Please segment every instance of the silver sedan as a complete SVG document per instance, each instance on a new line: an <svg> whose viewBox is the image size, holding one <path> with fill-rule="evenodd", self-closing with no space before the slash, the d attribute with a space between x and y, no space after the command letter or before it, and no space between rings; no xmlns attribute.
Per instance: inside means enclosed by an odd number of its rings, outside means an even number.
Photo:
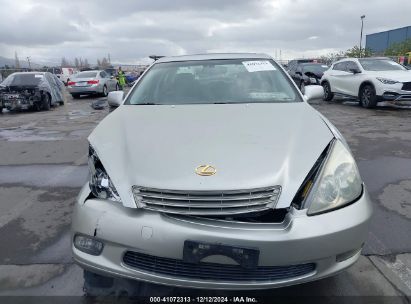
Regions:
<svg viewBox="0 0 411 304"><path fill-rule="evenodd" d="M90 71L85 71L77 73L68 83L67 89L74 98L78 98L82 95L94 95L107 96L109 92L114 91L118 91L119 87L117 80L106 72L101 70L92 70Z"/></svg>
<svg viewBox="0 0 411 304"><path fill-rule="evenodd" d="M312 281L338 273L357 261L365 241L372 212L371 202L347 143L335 127L306 102L310 100L322 98L324 93L321 86L308 86L303 95L282 67L269 56L262 54L208 54L165 58L156 61L137 82L125 99L122 92L111 92L108 97L108 104L120 106L101 122L89 137L89 157L90 179L80 192L72 220L72 248L75 261L85 269L85 289L92 294L98 277L105 287L113 285L114 278L125 278L165 285L195 288L240 290L273 288Z"/></svg>

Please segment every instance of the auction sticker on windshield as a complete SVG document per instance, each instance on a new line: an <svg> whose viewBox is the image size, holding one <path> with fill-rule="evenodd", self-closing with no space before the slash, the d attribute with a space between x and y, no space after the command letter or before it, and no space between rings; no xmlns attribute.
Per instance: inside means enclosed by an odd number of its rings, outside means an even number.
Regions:
<svg viewBox="0 0 411 304"><path fill-rule="evenodd" d="M243 64L247 70L249 72L268 71L274 71L277 69L268 61L244 61Z"/></svg>

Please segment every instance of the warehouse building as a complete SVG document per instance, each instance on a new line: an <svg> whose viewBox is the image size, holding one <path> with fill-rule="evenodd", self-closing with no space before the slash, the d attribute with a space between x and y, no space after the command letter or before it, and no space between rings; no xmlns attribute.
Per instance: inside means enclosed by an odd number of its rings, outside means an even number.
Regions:
<svg viewBox="0 0 411 304"><path fill-rule="evenodd" d="M395 43L402 42L408 39L411 39L411 26L395 29L387 31L366 35L366 47L372 50L373 53L379 54L383 54L388 47Z"/></svg>

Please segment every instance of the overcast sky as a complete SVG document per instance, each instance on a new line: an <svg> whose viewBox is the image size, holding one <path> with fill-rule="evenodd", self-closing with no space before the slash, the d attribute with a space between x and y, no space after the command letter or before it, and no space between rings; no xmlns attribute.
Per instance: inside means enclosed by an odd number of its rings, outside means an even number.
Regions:
<svg viewBox="0 0 411 304"><path fill-rule="evenodd" d="M172 55L211 52L265 52L279 59L281 48L282 59L290 59L294 57L313 56L346 49L359 43L361 22L359 17L365 13L365 34L410 25L411 0L405 0L194 0L102 0L98 1L88 0L0 0L0 56L13 57L16 50L21 60L29 55L32 61L39 62L46 61L60 63L62 55L72 60L75 56L86 58L91 62L110 53L112 62L128 63L132 64L144 61L149 54Z"/></svg>

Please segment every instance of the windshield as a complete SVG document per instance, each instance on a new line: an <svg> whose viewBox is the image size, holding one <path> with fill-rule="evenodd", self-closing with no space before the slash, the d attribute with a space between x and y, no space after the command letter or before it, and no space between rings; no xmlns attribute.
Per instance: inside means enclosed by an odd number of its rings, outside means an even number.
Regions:
<svg viewBox="0 0 411 304"><path fill-rule="evenodd" d="M324 73L325 71L329 69L330 68L326 65L318 64L306 64L308 65L303 65L303 68L304 72L320 73Z"/></svg>
<svg viewBox="0 0 411 304"><path fill-rule="evenodd" d="M5 79L2 83L3 86L38 86L44 76L43 74L23 73L25 74L12 74Z"/></svg>
<svg viewBox="0 0 411 304"><path fill-rule="evenodd" d="M234 60L211 60L161 63L155 64L145 75L128 97L125 104L208 104L219 103L246 103L279 102L298 102L302 100L283 72L273 60L236 59Z"/></svg>
<svg viewBox="0 0 411 304"><path fill-rule="evenodd" d="M85 72L80 72L74 76L77 78L95 78L97 76L97 72L93 72L87 71Z"/></svg>
<svg viewBox="0 0 411 304"><path fill-rule="evenodd" d="M407 70L403 66L391 60L387 59L373 59L375 60L369 59L360 59L359 61L363 68L368 71L386 71L403 70Z"/></svg>

